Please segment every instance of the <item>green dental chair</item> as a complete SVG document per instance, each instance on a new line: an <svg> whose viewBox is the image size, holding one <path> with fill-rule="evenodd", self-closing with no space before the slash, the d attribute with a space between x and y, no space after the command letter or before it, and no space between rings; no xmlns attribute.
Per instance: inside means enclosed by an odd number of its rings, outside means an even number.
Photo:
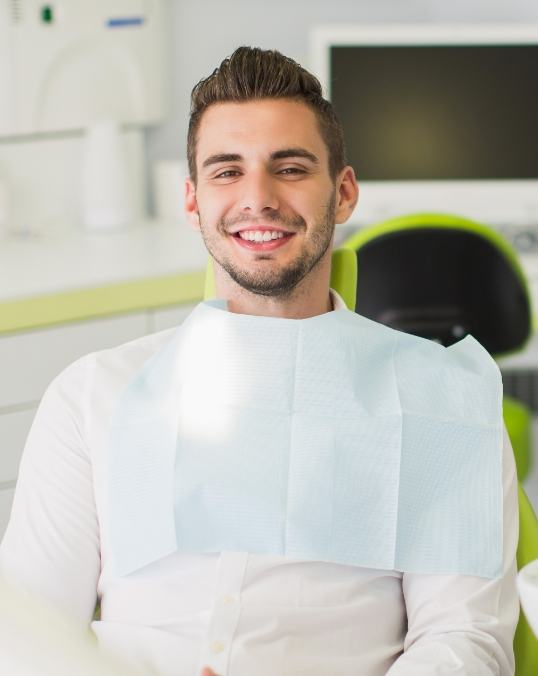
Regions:
<svg viewBox="0 0 538 676"><path fill-rule="evenodd" d="M530 299L525 277L514 250L504 238L486 226L455 216L432 214L419 214L393 219L360 231L340 245L352 254L354 266L347 258L349 274L356 282L356 296L352 304L346 299L348 306L363 315L398 329L450 345L470 333L496 357L520 350L531 335ZM503 415L514 451L519 482L525 477L529 469L531 456L530 413L524 405L506 396L503 401ZM519 483L519 539L517 553L518 570L538 556L538 520L527 497ZM538 641L521 612L514 641L516 676L538 676Z"/></svg>

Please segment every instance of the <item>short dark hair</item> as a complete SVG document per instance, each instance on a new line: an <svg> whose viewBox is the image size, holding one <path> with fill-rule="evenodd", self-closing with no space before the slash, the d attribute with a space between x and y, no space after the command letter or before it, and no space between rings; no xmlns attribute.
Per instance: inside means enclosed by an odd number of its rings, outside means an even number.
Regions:
<svg viewBox="0 0 538 676"><path fill-rule="evenodd" d="M329 172L333 181L341 169L347 165L342 126L331 103L323 98L321 85L318 79L293 60L277 51L243 46L237 49L216 68L211 75L197 83L191 92L191 104L187 143L187 155L190 175L195 184L197 179L196 160L197 134L202 116L208 107L216 103L229 102L244 102L252 100L286 98L303 102L310 107L316 116L321 135L327 147L329 160Z"/></svg>

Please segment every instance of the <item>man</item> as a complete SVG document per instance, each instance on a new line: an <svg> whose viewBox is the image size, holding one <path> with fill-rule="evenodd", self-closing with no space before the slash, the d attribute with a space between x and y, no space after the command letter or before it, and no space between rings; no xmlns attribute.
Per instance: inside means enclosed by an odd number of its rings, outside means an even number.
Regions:
<svg viewBox="0 0 538 676"><path fill-rule="evenodd" d="M414 676L438 674L513 674L512 639L519 612L516 590L517 499L513 457L500 416L500 378L489 357L469 338L451 350L370 322L347 310L329 285L333 225L347 220L359 195L353 169L346 165L341 128L315 77L277 52L242 47L193 90L188 145L190 176L186 188L186 212L201 233L214 262L217 295L225 301L200 304L178 331L161 333L79 360L52 384L42 403L25 449L12 516L0 557L5 575L52 602L83 623L89 623L98 597L102 616L91 624L100 644L143 670L164 676L181 674Z"/></svg>

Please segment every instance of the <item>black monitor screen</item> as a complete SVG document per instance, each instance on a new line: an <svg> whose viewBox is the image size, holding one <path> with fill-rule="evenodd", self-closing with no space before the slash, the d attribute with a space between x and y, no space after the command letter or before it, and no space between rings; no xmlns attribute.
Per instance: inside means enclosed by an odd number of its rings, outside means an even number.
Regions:
<svg viewBox="0 0 538 676"><path fill-rule="evenodd" d="M534 179L538 177L538 45L480 46L335 46L331 48L331 98L344 126L349 163L353 165L360 179L381 180Z"/></svg>

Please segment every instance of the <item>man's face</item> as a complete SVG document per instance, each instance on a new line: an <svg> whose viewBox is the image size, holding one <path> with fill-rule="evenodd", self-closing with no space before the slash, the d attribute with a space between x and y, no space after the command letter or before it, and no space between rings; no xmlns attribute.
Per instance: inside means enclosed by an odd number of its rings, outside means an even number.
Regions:
<svg viewBox="0 0 538 676"><path fill-rule="evenodd" d="M203 115L197 137L197 186L188 187L187 200L198 214L201 232L209 253L237 284L251 292L267 296L284 297L290 294L299 282L307 276L316 274L318 261L328 255L335 223L335 185L329 174L327 149L319 131L315 115L306 104L286 99L266 99L241 103L222 103L211 106Z"/></svg>

